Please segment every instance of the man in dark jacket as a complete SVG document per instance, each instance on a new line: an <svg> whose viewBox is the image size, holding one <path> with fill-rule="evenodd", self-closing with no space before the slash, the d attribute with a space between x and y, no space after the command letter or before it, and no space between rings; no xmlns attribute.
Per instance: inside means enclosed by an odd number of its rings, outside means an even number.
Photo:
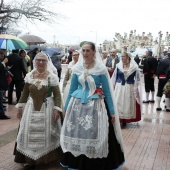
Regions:
<svg viewBox="0 0 170 170"><path fill-rule="evenodd" d="M25 77L26 73L27 73L25 68L24 65L23 58L18 55L19 50L12 50L12 55L11 53L8 57L8 66L12 67L10 69L10 70L13 75L12 80L13 81L9 84L8 95L8 104L12 104L13 100L12 101L12 97L14 86L15 84L16 92L17 102L18 102L21 95L21 93L23 85L23 78Z"/></svg>
<svg viewBox="0 0 170 170"><path fill-rule="evenodd" d="M61 73L62 69L61 64L61 59L64 55L60 53L56 52L55 51L51 57L51 60L54 66L56 67L58 74L59 82L61 79Z"/></svg>
<svg viewBox="0 0 170 170"><path fill-rule="evenodd" d="M0 119L10 119L10 117L6 115L5 115L3 107L3 98L4 90L5 92L8 88L7 76L6 73L7 73L6 69L6 65L5 65L8 61L8 60L6 57L4 60L4 56L5 56L3 51L0 50Z"/></svg>
<svg viewBox="0 0 170 170"><path fill-rule="evenodd" d="M170 53L167 53L167 58L163 59L160 60L158 66L157 72L157 76L159 80L158 85L157 100L157 106L156 110L159 111L163 109L160 106L161 98L163 94L163 89L169 78L166 75L167 68L170 66ZM169 98L165 98L165 103L167 107L166 111L170 111L169 108Z"/></svg>
<svg viewBox="0 0 170 170"><path fill-rule="evenodd" d="M138 55L137 54L134 59L135 61L138 65L139 67L140 59Z"/></svg>
<svg viewBox="0 0 170 170"><path fill-rule="evenodd" d="M67 58L67 64L69 64L72 60L72 58L73 50L69 50L69 54Z"/></svg>
<svg viewBox="0 0 170 170"><path fill-rule="evenodd" d="M147 56L145 60L144 61L143 71L144 77L145 88L146 96L146 100L143 101L143 103L149 103L149 102L153 103L155 102L154 99L154 94L155 90L154 85L154 79L155 77L158 64L157 59L152 56L152 51L147 51L146 56ZM149 100L149 94L151 91L151 100Z"/></svg>

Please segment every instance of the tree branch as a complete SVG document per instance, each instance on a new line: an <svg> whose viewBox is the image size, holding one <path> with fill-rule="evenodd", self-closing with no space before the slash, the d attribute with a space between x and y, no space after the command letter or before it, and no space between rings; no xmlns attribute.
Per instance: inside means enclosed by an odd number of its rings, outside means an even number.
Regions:
<svg viewBox="0 0 170 170"><path fill-rule="evenodd" d="M52 21L53 18L56 18L63 17L63 16L55 12L53 12L47 8L49 7L46 5L50 3L50 2L46 0L24 0L21 2L12 1L10 4L11 5L5 4L4 0L1 0L0 7L0 23L3 24L10 22L16 22L24 16L29 20L31 21L38 20L48 22ZM63 0L59 0L57 1L61 1Z"/></svg>

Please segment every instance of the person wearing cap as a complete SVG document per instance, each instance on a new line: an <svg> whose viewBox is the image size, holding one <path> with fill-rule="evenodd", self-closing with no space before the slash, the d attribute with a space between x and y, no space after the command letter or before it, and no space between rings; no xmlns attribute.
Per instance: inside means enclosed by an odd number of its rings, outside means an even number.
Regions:
<svg viewBox="0 0 170 170"><path fill-rule="evenodd" d="M6 115L5 114L3 106L3 98L4 90L5 92L8 88L7 73L6 64L8 61L8 59L6 58L4 59L5 54L4 53L1 49L0 51L0 119L10 119L10 117Z"/></svg>
<svg viewBox="0 0 170 170"><path fill-rule="evenodd" d="M157 70L157 76L159 81L158 82L158 88L156 100L157 105L156 109L157 111L161 111L163 109L160 106L161 99L163 94L163 89L168 80L166 76L166 71L170 64L170 53L166 53L166 57L167 56L165 59L161 59L159 62ZM167 107L169 104L169 98L165 98L165 103Z"/></svg>
<svg viewBox="0 0 170 170"><path fill-rule="evenodd" d="M144 63L143 67L144 81L145 86L146 98L143 102L144 103L149 103L149 102L153 103L155 102L154 97L155 88L154 85L154 79L155 77L158 64L157 59L152 56L152 51L147 51L146 54L146 60L145 58L143 65ZM149 95L151 91L151 100L149 100Z"/></svg>
<svg viewBox="0 0 170 170"><path fill-rule="evenodd" d="M9 84L8 93L8 104L11 105L12 105L14 100L13 95L14 87L15 85L16 91L16 96L17 102L19 101L21 94L23 86L23 80L25 76L27 73L27 72L24 66L23 58L21 58L18 54L19 50L17 48L16 50L12 50L12 53L7 56L8 60L8 64L6 64L10 67L10 71L13 75L11 83Z"/></svg>
<svg viewBox="0 0 170 170"><path fill-rule="evenodd" d="M116 64L119 63L119 58L118 58L116 49L111 49L110 54L111 55L107 58L106 62L106 66L110 76L111 77L113 73L115 68L116 68Z"/></svg>

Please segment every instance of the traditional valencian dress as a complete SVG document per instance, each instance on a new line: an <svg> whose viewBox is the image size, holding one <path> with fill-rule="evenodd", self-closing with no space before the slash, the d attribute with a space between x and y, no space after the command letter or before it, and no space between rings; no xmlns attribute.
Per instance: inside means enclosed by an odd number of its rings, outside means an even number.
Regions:
<svg viewBox="0 0 170 170"><path fill-rule="evenodd" d="M61 166L68 168L68 170L109 170L118 169L124 162L123 143L121 133L120 125L118 115L114 106L113 99L113 92L111 88L110 78L106 68L102 62L96 60L93 68L88 70L84 68L83 63L79 62L72 68L72 76L70 88L67 100L66 101L64 109L66 110L66 114L64 120L61 132L60 141L61 146L64 153L64 157L61 162ZM113 124L111 123L110 114L115 114L115 123Z"/></svg>
<svg viewBox="0 0 170 170"><path fill-rule="evenodd" d="M53 117L53 109L58 109L56 110L62 111L61 106L61 95L59 87L58 79L57 75L50 73L46 79L42 80L33 78L33 71L26 75L25 80L25 84L23 92L18 104L17 103L16 107L23 107L23 115L20 124L16 142L16 146L14 151L15 157L15 162L22 163L27 163L31 165L45 164L54 161L59 161L60 156L62 152L60 145L61 118L54 122Z"/></svg>
<svg viewBox="0 0 170 170"><path fill-rule="evenodd" d="M131 59L130 66L128 70L124 70L122 61L119 63L118 63L114 73L112 77L113 84L115 97L115 102L117 106L120 119L120 122L130 123L131 122L136 122L141 120L141 96L140 77L140 72L138 66L133 59Z"/></svg>
<svg viewBox="0 0 170 170"><path fill-rule="evenodd" d="M74 65L74 61L71 61L68 66L68 69L67 70L64 78L62 92L63 90L63 98L64 104L67 98L70 86L71 80L72 68Z"/></svg>

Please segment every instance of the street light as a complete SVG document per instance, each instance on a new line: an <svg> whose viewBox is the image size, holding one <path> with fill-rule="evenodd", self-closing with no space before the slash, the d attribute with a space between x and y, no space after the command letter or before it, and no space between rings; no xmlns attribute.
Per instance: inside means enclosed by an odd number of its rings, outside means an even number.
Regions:
<svg viewBox="0 0 170 170"><path fill-rule="evenodd" d="M157 34L159 34L159 39L158 44L157 55L160 56L161 51L161 47L162 35L163 35L161 31Z"/></svg>
<svg viewBox="0 0 170 170"><path fill-rule="evenodd" d="M102 44L98 44L100 45L100 53L102 53L102 46L101 48Z"/></svg>

